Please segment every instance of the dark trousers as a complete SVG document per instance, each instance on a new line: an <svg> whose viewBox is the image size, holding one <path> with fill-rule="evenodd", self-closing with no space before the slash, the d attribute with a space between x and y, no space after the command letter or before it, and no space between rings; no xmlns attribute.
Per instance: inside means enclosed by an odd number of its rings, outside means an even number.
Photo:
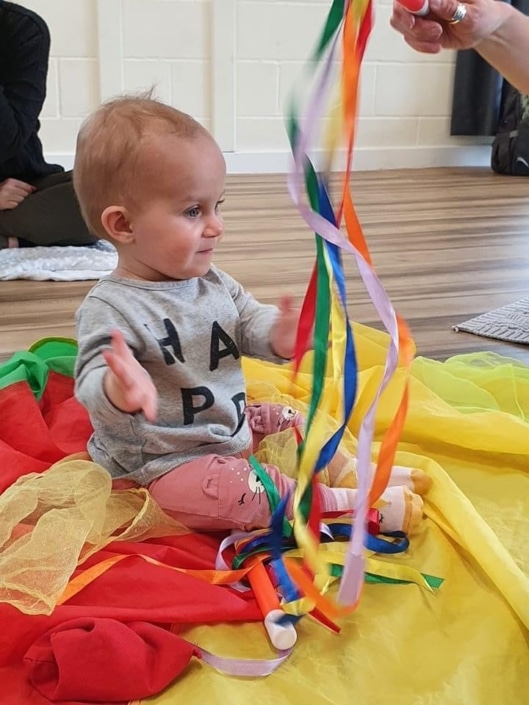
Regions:
<svg viewBox="0 0 529 705"><path fill-rule="evenodd" d="M65 172L48 176L34 182L37 191L30 195L14 209L0 211L0 249L8 247L8 237L18 237L20 246L53 245L86 245L95 243L98 238L89 232L82 218L72 182L72 172Z"/></svg>

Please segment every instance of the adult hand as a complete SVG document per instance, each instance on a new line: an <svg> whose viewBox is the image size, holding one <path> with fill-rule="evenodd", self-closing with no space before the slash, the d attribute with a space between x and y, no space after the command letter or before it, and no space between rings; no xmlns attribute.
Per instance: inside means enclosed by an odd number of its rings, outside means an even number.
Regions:
<svg viewBox="0 0 529 705"><path fill-rule="evenodd" d="M119 409L128 413L143 412L149 421L154 421L156 414L157 391L150 376L135 358L120 331L113 331L111 348L103 353L104 358L109 368L104 380L104 390L111 402Z"/></svg>
<svg viewBox="0 0 529 705"><path fill-rule="evenodd" d="M32 193L37 190L35 187L25 182L12 178L8 178L0 183L0 210L9 210L15 208Z"/></svg>
<svg viewBox="0 0 529 705"><path fill-rule="evenodd" d="M424 17L413 15L395 0L393 7L393 13L390 20L391 26L403 35L406 42L415 50L424 53L437 53L442 49L455 49L459 50L472 48L494 33L505 19L501 7L503 3L496 0L467 0L464 4L467 10L465 18L457 24L450 24L450 20L456 11L459 4L457 0L430 0L430 12Z"/></svg>

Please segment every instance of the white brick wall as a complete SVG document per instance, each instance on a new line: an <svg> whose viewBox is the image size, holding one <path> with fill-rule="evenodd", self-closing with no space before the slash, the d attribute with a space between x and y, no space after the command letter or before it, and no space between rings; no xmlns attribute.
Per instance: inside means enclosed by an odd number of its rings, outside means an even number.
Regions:
<svg viewBox="0 0 529 705"><path fill-rule="evenodd" d="M122 91L138 91L154 86L158 97L194 115L214 133L226 153L230 171L281 171L289 164L289 153L283 118L286 100L322 28L331 0L18 0L22 4L35 10L48 22L52 36L48 94L42 115L42 136L47 154L68 166L72 160L76 133L84 116L103 99ZM489 149L472 139L450 138L449 131L454 54L447 52L433 57L414 53L390 27L391 0L378 0L374 28L362 67L360 105L355 160L357 168L489 163Z"/></svg>

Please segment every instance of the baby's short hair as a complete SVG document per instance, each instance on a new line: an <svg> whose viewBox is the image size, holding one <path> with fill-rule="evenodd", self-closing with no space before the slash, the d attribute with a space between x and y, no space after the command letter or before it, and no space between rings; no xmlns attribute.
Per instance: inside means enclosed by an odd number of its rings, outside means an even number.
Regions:
<svg viewBox="0 0 529 705"><path fill-rule="evenodd" d="M192 139L202 134L209 135L203 126L190 116L153 98L148 94L138 96L132 95L121 96L104 103L84 121L78 136L73 175L73 183L85 222L91 231L101 238L108 237L101 222L101 216L106 207L113 205L123 205L126 201L133 202L146 190L141 175L141 159L145 156L144 143L146 138L159 135L172 135L186 139Z"/></svg>

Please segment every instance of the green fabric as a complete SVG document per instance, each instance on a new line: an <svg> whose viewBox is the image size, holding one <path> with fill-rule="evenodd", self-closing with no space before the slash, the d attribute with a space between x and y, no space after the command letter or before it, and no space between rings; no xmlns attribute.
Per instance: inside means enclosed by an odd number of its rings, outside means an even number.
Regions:
<svg viewBox="0 0 529 705"><path fill-rule="evenodd" d="M30 387L37 400L40 400L45 388L50 370L72 378L77 352L77 345L74 340L65 338L47 338L38 341L26 351L17 352L8 360L0 365L0 389L4 389L10 385L25 381Z"/></svg>

